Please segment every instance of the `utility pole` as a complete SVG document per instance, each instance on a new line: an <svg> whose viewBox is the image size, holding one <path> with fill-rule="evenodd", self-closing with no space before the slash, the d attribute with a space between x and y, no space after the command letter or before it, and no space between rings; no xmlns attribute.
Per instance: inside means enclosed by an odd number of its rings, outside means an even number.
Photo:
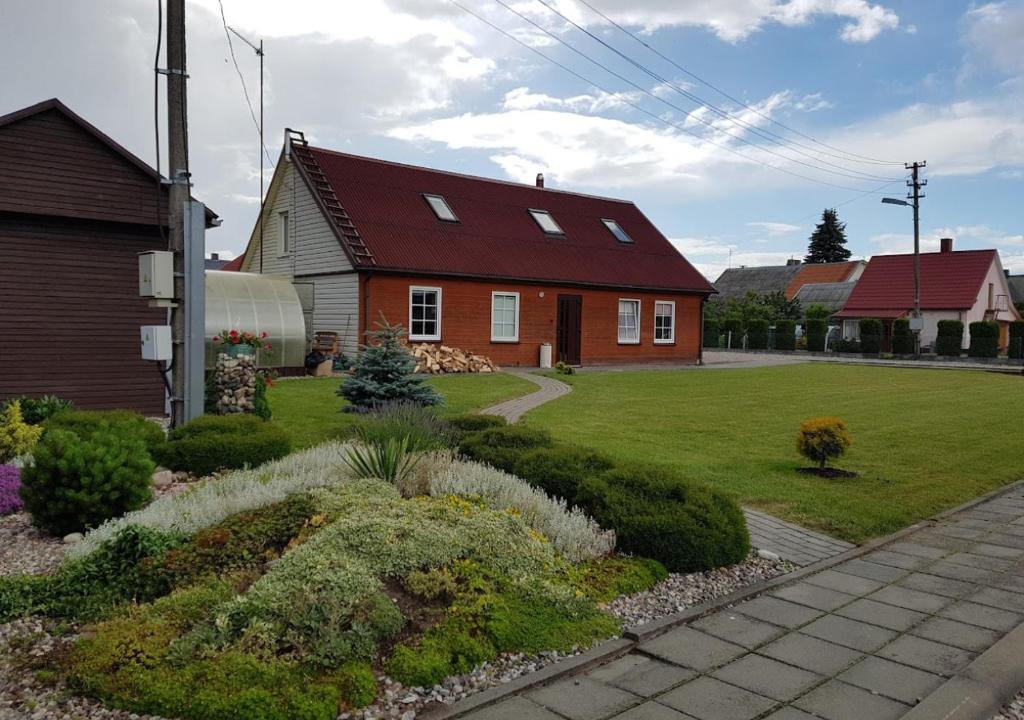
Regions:
<svg viewBox="0 0 1024 720"><path fill-rule="evenodd" d="M914 240L914 320L911 324L914 336L914 350L915 358L920 358L920 335L923 323L921 311L920 262L920 200L925 197L920 190L927 184L927 180L920 180L920 170L926 166L926 161L915 162L905 164L905 168L911 170L911 179L907 181L907 185L912 189L907 199L911 200L913 212Z"/></svg>
<svg viewBox="0 0 1024 720"><path fill-rule="evenodd" d="M168 152L169 193L168 204L169 248L173 253L173 281L175 306L172 312L172 381L171 418L172 428L185 423L186 359L185 335L186 304L185 279L185 240L186 208L190 199L190 180L188 166L187 128L185 0L167 0L166 22L167 28L167 70Z"/></svg>

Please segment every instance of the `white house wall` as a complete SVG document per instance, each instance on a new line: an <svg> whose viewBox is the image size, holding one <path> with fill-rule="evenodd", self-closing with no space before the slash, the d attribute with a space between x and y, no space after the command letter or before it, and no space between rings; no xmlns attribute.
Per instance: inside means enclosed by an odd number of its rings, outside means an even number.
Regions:
<svg viewBox="0 0 1024 720"><path fill-rule="evenodd" d="M356 273L312 277L307 280L314 283L313 332L329 331L338 333L340 341L340 349L350 357L355 354L358 348L359 315L358 286L359 281Z"/></svg>

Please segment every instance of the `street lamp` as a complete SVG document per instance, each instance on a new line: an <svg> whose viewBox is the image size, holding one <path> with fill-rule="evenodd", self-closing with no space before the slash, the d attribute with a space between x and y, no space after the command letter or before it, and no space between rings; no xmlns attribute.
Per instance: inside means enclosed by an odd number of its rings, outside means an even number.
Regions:
<svg viewBox="0 0 1024 720"><path fill-rule="evenodd" d="M925 162L916 162L905 165L907 169L911 170L911 179L907 183L908 187L912 188L912 194L909 194L907 200L897 198L883 197L881 203L911 207L913 211L914 239L914 314L910 321L910 328L914 335L914 350L915 358L920 358L920 334L923 327L923 319L921 315L920 290L920 253L919 230L919 214L920 200L923 196L920 191L928 180L919 180L919 169L925 166Z"/></svg>

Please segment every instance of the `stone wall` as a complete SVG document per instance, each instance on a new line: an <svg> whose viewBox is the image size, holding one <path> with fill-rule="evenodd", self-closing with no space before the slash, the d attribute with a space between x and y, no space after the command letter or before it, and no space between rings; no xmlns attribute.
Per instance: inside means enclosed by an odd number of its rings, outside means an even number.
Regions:
<svg viewBox="0 0 1024 720"><path fill-rule="evenodd" d="M255 409L254 403L257 373L254 357L245 355L233 358L224 353L218 354L214 372L212 393L216 401L216 410L217 414L253 413Z"/></svg>

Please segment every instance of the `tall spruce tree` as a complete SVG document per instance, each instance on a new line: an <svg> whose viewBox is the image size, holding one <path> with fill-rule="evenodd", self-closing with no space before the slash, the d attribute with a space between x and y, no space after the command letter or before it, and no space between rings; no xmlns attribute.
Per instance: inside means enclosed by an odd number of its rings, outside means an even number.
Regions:
<svg viewBox="0 0 1024 720"><path fill-rule="evenodd" d="M841 262L849 260L851 253L846 247L845 223L839 221L835 209L824 209L821 220L810 237L807 256L803 259L805 263L820 263Z"/></svg>
<svg viewBox="0 0 1024 720"><path fill-rule="evenodd" d="M369 340L356 362L351 376L346 379L336 393L348 400L353 410L370 409L383 403L402 401L430 406L440 404L443 400L431 387L423 384L423 379L412 375L417 363L402 341L405 331L401 325L392 325L383 319L377 324L379 329L368 333Z"/></svg>

